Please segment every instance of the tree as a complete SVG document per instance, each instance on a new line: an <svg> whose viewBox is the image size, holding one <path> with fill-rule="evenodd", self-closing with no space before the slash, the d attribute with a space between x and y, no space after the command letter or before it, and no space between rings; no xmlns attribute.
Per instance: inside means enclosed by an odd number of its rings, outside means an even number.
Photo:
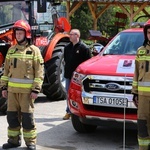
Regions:
<svg viewBox="0 0 150 150"><path fill-rule="evenodd" d="M118 6L111 5L98 19L97 26L97 30L101 31L103 35L103 36L108 37L112 37L116 35L117 33L123 29L131 28L130 27L130 21L128 17L126 20L126 24L124 28L119 28L119 29L115 26L115 22L117 19L115 16L116 12L124 13L122 9ZM89 10L89 8L86 2L81 6L81 7L77 9L73 15L72 15L70 19L71 21L72 28L78 28L81 32L81 38L83 39L87 39L89 35L89 30L93 29L93 22L91 14ZM143 17L138 20L138 22L146 22L150 16L149 14L147 17ZM140 12L134 19L135 22L136 20L139 16L143 16L145 14L142 12ZM96 9L98 9L98 12L103 9L103 6L100 6ZM129 12L130 10L130 6L125 6L125 7ZM139 8L137 7L135 7L134 9L135 13ZM146 6L146 11L149 12L149 8L147 7Z"/></svg>
<svg viewBox="0 0 150 150"><path fill-rule="evenodd" d="M86 3L85 3L74 13L75 14L71 16L70 21L71 19L71 24L72 28L76 28L80 30L81 32L81 38L83 39L87 39L89 36L90 35L86 33L89 33L89 30L93 28L93 22L91 18L92 18L91 14L88 7Z"/></svg>

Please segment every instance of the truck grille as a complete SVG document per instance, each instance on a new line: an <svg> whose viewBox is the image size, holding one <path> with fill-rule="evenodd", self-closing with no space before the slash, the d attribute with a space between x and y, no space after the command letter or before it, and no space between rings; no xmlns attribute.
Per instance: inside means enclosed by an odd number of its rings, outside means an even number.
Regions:
<svg viewBox="0 0 150 150"><path fill-rule="evenodd" d="M122 93L131 94L132 82L133 77L132 79L132 77L128 77L106 76L104 76L90 75L86 77L83 81L83 87L84 91L89 93L94 91L95 92L99 92L116 93Z"/></svg>
<svg viewBox="0 0 150 150"><path fill-rule="evenodd" d="M124 108L128 109L129 112L125 112L131 114L136 112L136 108L132 100L133 96L131 92L132 86L133 77L108 76L92 75L88 75L83 79L82 84L82 101L83 105L86 110L100 111L112 113L112 112L117 113L123 114L124 110Z"/></svg>

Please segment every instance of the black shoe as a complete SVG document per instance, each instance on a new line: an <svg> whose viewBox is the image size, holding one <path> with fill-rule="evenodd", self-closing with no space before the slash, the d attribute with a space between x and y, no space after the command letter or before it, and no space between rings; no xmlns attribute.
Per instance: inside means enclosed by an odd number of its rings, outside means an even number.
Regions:
<svg viewBox="0 0 150 150"><path fill-rule="evenodd" d="M30 150L36 150L36 145L27 145L27 149Z"/></svg>
<svg viewBox="0 0 150 150"><path fill-rule="evenodd" d="M7 143L3 144L2 148L5 149L13 148L21 146L20 144Z"/></svg>

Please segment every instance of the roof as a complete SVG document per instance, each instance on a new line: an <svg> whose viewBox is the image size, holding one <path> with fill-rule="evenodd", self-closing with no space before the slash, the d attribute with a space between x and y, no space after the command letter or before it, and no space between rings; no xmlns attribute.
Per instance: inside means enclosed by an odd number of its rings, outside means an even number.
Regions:
<svg viewBox="0 0 150 150"><path fill-rule="evenodd" d="M90 2L112 2L110 3L114 2L118 2L122 3L127 2L134 2L141 3L146 2L150 3L149 0L71 0L73 1L77 1ZM70 0L63 0L66 1L72 1Z"/></svg>
<svg viewBox="0 0 150 150"><path fill-rule="evenodd" d="M123 3L126 2L128 3L129 2L135 2L139 3L146 2L150 3L150 1L148 0L59 0L62 1L77 1L90 2L112 2L110 3L115 2ZM12 1L10 2L15 1L28 1L26 0L0 0L0 2L7 2ZM29 0L32 1L38 1L36 0ZM48 0L46 1L50 1L52 0Z"/></svg>
<svg viewBox="0 0 150 150"><path fill-rule="evenodd" d="M36 0L0 0L0 2L12 2L23 1L27 1L25 2L32 1L38 1ZM49 2L53 0L47 0Z"/></svg>

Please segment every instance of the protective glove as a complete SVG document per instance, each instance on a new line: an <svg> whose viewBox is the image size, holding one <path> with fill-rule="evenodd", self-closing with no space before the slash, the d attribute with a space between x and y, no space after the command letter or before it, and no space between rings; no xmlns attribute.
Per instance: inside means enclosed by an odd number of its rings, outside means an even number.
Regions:
<svg viewBox="0 0 150 150"><path fill-rule="evenodd" d="M132 99L135 106L138 107L138 94L133 94L133 99Z"/></svg>

